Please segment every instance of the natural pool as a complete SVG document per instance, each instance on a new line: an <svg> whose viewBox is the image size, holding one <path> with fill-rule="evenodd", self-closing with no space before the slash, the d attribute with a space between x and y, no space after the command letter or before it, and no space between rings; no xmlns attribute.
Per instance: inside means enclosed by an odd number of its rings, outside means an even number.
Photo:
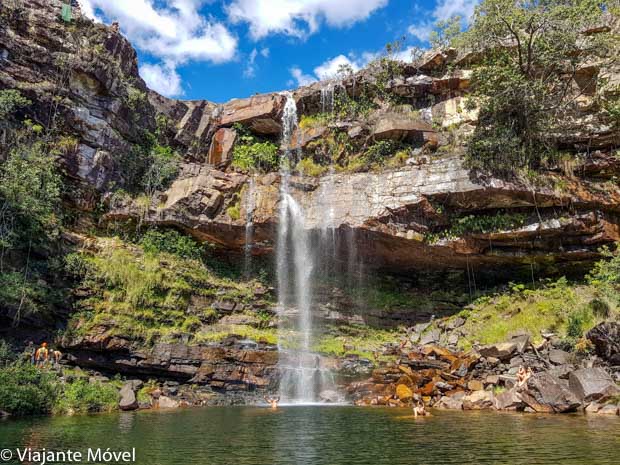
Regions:
<svg viewBox="0 0 620 465"><path fill-rule="evenodd" d="M108 415L44 418L0 422L0 449L23 447L53 450L84 450L88 447L121 450L137 449L137 464L152 465L212 465L313 464L332 465L465 464L618 464L620 460L620 418L603 416L507 414L484 412L435 412L433 417L414 419L407 409L301 406L281 408L277 411L253 407L220 407L164 412L121 413Z"/></svg>

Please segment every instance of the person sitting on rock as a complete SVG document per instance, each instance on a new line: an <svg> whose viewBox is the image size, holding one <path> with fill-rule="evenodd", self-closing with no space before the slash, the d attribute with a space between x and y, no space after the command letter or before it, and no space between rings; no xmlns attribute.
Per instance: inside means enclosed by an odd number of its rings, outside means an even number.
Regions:
<svg viewBox="0 0 620 465"><path fill-rule="evenodd" d="M49 352L48 347L46 342L43 342L40 348L36 351L35 355L36 365L39 368L43 368L48 363L49 359Z"/></svg>
<svg viewBox="0 0 620 465"><path fill-rule="evenodd" d="M278 408L278 404L280 400L280 397L269 397L265 396L264 398L267 403L269 404L272 410L276 410Z"/></svg>
<svg viewBox="0 0 620 465"><path fill-rule="evenodd" d="M430 412L426 411L424 403L420 400L418 403L414 405L413 409L414 417L416 418L419 416L430 416Z"/></svg>
<svg viewBox="0 0 620 465"><path fill-rule="evenodd" d="M532 375L532 371L530 367L529 366L526 370L524 366L520 366L518 371L517 374L517 387L522 387L526 385L529 379Z"/></svg>

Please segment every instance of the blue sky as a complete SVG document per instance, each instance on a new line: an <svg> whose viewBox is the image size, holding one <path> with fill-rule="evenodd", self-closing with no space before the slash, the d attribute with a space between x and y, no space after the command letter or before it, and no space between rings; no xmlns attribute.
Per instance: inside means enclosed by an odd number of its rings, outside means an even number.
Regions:
<svg viewBox="0 0 620 465"><path fill-rule="evenodd" d="M470 16L478 0L133 0L79 0L84 12L98 21L109 23L119 21L122 33L131 40L139 55L140 73L150 87L167 96L188 99L206 99L216 102L224 102L233 98L290 88L332 76L340 64L347 63L355 69L362 67L384 48L385 44L401 37L406 38L401 56L404 60L410 56L409 46L427 46L426 39L435 21L459 14L466 18Z"/></svg>

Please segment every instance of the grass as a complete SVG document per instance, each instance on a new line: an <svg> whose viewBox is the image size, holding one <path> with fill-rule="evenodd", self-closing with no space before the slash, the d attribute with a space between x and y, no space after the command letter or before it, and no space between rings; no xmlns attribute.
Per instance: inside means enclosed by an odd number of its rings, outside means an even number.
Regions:
<svg viewBox="0 0 620 465"><path fill-rule="evenodd" d="M85 335L103 327L108 334L126 337L146 345L156 342L173 342L186 335L191 339L204 326L211 325L219 316L213 305L217 301L233 302L243 307L255 301L254 289L258 284L254 281L238 281L220 276L200 260L163 252L145 253L141 248L132 246L117 239L99 239L96 253L81 253L86 276L80 287L90 296L78 302L78 311L70 323L68 335Z"/></svg>
<svg viewBox="0 0 620 465"><path fill-rule="evenodd" d="M571 285L563 278L555 282L549 283L538 289L529 289L522 285L515 285L507 292L481 297L470 306L452 318L463 315L467 320L461 330L466 334L459 343L465 350L475 343L488 344L506 341L513 334L523 331L528 332L535 343L542 340L541 331L552 331L561 337L577 338L595 325L598 320L592 309L596 300L596 291L592 286L580 285Z"/></svg>
<svg viewBox="0 0 620 465"><path fill-rule="evenodd" d="M373 353L381 349L385 344L399 342L403 333L402 329L394 330L388 330L376 329L363 326L351 325L331 328L329 334L325 334L313 345L313 350L326 355L339 356L343 356L347 354L355 354L371 360L375 359ZM349 347L345 351L345 345Z"/></svg>
<svg viewBox="0 0 620 465"><path fill-rule="evenodd" d="M243 338L252 340L258 342L263 342L274 345L278 343L278 337L277 330L270 328L261 329L246 325L227 325L223 328L222 325L216 325L212 328L205 328L196 334L195 339L195 343L203 343L218 342L231 335L237 335Z"/></svg>
<svg viewBox="0 0 620 465"><path fill-rule="evenodd" d="M328 169L328 167L320 165L314 162L313 158L304 158L297 163L296 167L296 171L303 175L314 177L318 177L324 174Z"/></svg>
<svg viewBox="0 0 620 465"><path fill-rule="evenodd" d="M302 115L302 116L299 122L299 127L302 129L308 129L325 126L330 122L331 116L326 113L318 113L313 115Z"/></svg>

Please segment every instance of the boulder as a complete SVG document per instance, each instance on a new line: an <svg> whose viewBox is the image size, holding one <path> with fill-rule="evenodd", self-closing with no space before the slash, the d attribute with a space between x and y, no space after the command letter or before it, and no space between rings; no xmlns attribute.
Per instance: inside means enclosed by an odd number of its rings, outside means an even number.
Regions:
<svg viewBox="0 0 620 465"><path fill-rule="evenodd" d="M215 133L212 139L208 154L207 163L209 164L218 166L227 162L232 159L232 152L237 136L235 129L225 128L220 128Z"/></svg>
<svg viewBox="0 0 620 465"><path fill-rule="evenodd" d="M420 120L410 118L404 115L395 113L382 115L373 128L371 133L376 140L396 140L423 143L436 140L436 136L435 131L430 124Z"/></svg>
<svg viewBox="0 0 620 465"><path fill-rule="evenodd" d="M593 343L596 352L598 356L611 363L616 365L620 365L620 322L610 322L602 322L589 331L586 336Z"/></svg>
<svg viewBox="0 0 620 465"><path fill-rule="evenodd" d="M421 336L420 342L420 345L424 345L433 344L439 341L441 337L441 331L437 329L426 332L426 333Z"/></svg>
<svg viewBox="0 0 620 465"><path fill-rule="evenodd" d="M613 396L620 394L620 390L611 377L606 371L601 368L582 368L569 374L569 384L570 388L576 396L584 402L597 401L603 401Z"/></svg>
<svg viewBox="0 0 620 465"><path fill-rule="evenodd" d="M411 388L404 384L399 384L396 388L396 396L402 401L406 401L410 400L413 396L413 392L412 392Z"/></svg>
<svg viewBox="0 0 620 465"><path fill-rule="evenodd" d="M619 410L618 405L613 404L609 404L601 407L596 413L600 415L618 415Z"/></svg>
<svg viewBox="0 0 620 465"><path fill-rule="evenodd" d="M520 394L515 388L507 390L495 395L494 400L496 410L522 410L525 408L525 404L521 398Z"/></svg>
<svg viewBox="0 0 620 465"><path fill-rule="evenodd" d="M179 407L180 403L177 401L167 396L160 396L158 400L157 405L159 409L175 409Z"/></svg>
<svg viewBox="0 0 620 465"><path fill-rule="evenodd" d="M484 385L482 381L478 380L470 380L467 385L467 388L472 391L479 391L484 389Z"/></svg>
<svg viewBox="0 0 620 465"><path fill-rule="evenodd" d="M278 94L269 94L265 95L259 95L243 99L235 99L223 105L220 120L220 125L225 126L232 126L235 122L248 126L256 133L268 135L280 135L281 131L281 112L283 108L285 97Z"/></svg>
<svg viewBox="0 0 620 465"><path fill-rule="evenodd" d="M459 398L455 396L444 396L433 406L440 409L459 410L463 410L463 401Z"/></svg>
<svg viewBox="0 0 620 465"><path fill-rule="evenodd" d="M503 342L484 346L479 349L479 353L484 357L494 357L499 359L503 361L510 359L513 354L517 351L517 344L513 342Z"/></svg>
<svg viewBox="0 0 620 465"><path fill-rule="evenodd" d="M569 353L559 349L551 349L549 352L549 358L550 362L556 365L565 365L569 363L570 355Z"/></svg>
<svg viewBox="0 0 620 465"><path fill-rule="evenodd" d="M526 351L526 350L529 346L530 342L530 338L529 334L525 333L526 334L521 334L513 336L509 342L512 343L516 344L516 351L520 354L521 354Z"/></svg>
<svg viewBox="0 0 620 465"><path fill-rule="evenodd" d="M127 383L120 389L120 394L119 409L125 411L130 411L138 409L139 405L134 391L132 383Z"/></svg>
<svg viewBox="0 0 620 465"><path fill-rule="evenodd" d="M489 409L493 408L494 404L494 394L490 391L475 391L470 394L464 397L462 402L464 410L478 410Z"/></svg>
<svg viewBox="0 0 620 465"><path fill-rule="evenodd" d="M597 413L599 409L603 406L600 404L595 402L591 402L593 403L588 404L585 409L584 408L585 413Z"/></svg>
<svg viewBox="0 0 620 465"><path fill-rule="evenodd" d="M337 391L333 390L325 390L320 392L319 397L320 401L327 403L337 403L342 401L342 397Z"/></svg>
<svg viewBox="0 0 620 465"><path fill-rule="evenodd" d="M545 372L535 374L530 378L526 389L520 392L521 400L535 411L541 413L562 413L576 410L581 404L578 398L564 384L561 380Z"/></svg>

